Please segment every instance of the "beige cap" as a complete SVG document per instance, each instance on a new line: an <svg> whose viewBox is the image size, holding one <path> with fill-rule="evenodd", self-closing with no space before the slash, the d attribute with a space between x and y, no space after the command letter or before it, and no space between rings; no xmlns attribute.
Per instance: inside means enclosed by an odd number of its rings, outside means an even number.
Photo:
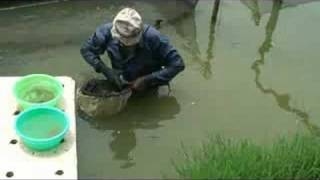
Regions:
<svg viewBox="0 0 320 180"><path fill-rule="evenodd" d="M117 14L113 21L113 26L111 30L112 37L120 40L120 42L127 46L135 45L135 44L139 43L140 40L142 35L143 25L142 19L138 12L135 10L131 8L124 8Z"/></svg>

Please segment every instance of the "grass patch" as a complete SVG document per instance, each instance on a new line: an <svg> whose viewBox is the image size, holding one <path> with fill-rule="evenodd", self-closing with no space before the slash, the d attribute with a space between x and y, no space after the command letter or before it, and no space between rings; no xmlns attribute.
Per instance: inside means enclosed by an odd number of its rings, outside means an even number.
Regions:
<svg viewBox="0 0 320 180"><path fill-rule="evenodd" d="M315 137L297 135L292 138L280 138L271 146L261 146L246 140L242 140L238 142L223 138L219 136L214 137L210 137L207 141L203 143L202 147L191 152L186 150L183 147L183 160L178 162L174 160L174 167L179 176L183 178L202 179L233 179L237 178L242 179L278 179L282 178L291 179L320 179L320 140Z"/></svg>

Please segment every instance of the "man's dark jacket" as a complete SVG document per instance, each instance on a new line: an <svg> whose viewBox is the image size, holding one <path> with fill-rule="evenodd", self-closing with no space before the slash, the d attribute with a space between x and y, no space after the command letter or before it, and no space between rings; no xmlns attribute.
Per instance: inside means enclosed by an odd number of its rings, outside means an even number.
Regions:
<svg viewBox="0 0 320 180"><path fill-rule="evenodd" d="M112 68L121 71L124 79L130 82L140 77L145 76L149 86L166 84L181 71L184 70L185 66L181 57L173 46L169 42L168 38L160 34L160 32L150 25L144 25L143 35L135 51L134 55L127 58L123 56L122 49L123 49L121 44L118 39L113 39L111 33L112 24L108 23L98 27L96 31L84 44L81 49L81 54L88 63L95 68L101 61L100 56L106 52L111 60Z"/></svg>

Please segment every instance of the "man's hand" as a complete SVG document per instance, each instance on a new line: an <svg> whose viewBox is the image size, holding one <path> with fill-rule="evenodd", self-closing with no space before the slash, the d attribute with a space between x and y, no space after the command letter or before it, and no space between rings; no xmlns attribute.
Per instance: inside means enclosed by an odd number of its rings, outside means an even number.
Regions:
<svg viewBox="0 0 320 180"><path fill-rule="evenodd" d="M136 79L136 80L131 83L131 89L138 91L141 91L145 90L146 86L146 77L144 76L142 77L140 77Z"/></svg>
<svg viewBox="0 0 320 180"><path fill-rule="evenodd" d="M120 77L117 73L113 72L110 73L112 74L107 76L109 82L110 81L117 89L117 90L121 91L123 86L122 81L121 83ZM105 74L104 72L103 74Z"/></svg>
<svg viewBox="0 0 320 180"><path fill-rule="evenodd" d="M108 68L105 64L101 62L101 63L98 64L94 67L96 72L101 73L108 79L108 81L114 85L115 85L115 86L119 91L122 90L122 89L124 85L122 82L120 78L120 74L110 68Z"/></svg>

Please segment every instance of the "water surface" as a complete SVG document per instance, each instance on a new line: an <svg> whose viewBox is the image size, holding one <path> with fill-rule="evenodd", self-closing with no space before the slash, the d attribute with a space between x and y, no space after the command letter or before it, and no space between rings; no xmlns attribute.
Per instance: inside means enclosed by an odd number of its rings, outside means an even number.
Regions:
<svg viewBox="0 0 320 180"><path fill-rule="evenodd" d="M153 24L156 20L163 19L160 31L168 36L184 58L187 68L172 83L173 97L160 99L150 96L131 99L124 113L98 121L88 119L80 114L77 120L79 172L80 177L130 178L151 178L160 177L164 174L170 177L176 177L170 164L182 142L195 146L199 145L208 132L238 139L249 138L260 143L269 143L279 135L293 134L298 131L305 131L317 134L320 114L319 95L320 84L319 59L320 40L317 35L320 28L320 1L285 1L281 4L274 1L238 0L222 1L215 22L212 17L213 1L201 0L194 9L179 1L152 1L142 0L130 1L104 1L92 0L90 1L71 1L29 8L24 8L7 11L0 11L0 76L24 75L34 73L48 73L54 75L67 75L72 77L80 84L85 79L96 76L94 72L82 59L79 53L81 45L99 24L110 21L116 12L122 7L131 6L140 11L146 22ZM108 58L104 57L107 63Z"/></svg>

